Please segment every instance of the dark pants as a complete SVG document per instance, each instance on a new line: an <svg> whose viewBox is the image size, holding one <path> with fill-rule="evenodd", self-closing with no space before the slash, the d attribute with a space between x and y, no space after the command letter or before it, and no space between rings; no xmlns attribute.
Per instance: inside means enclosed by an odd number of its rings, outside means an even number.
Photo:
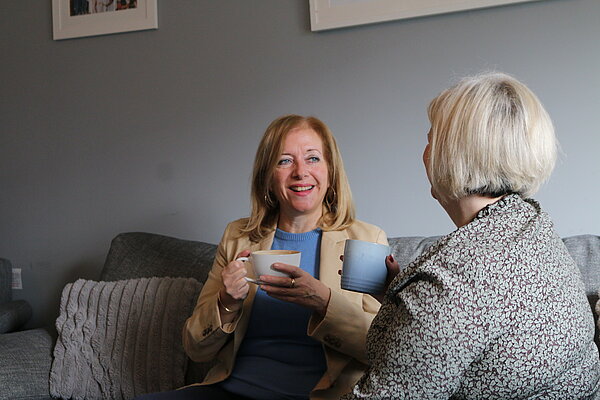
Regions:
<svg viewBox="0 0 600 400"><path fill-rule="evenodd" d="M233 394L226 391L218 386L212 385L210 386L191 386L183 389L171 391L146 394L135 397L133 400L168 400L172 399L177 400L252 400L249 398Z"/></svg>

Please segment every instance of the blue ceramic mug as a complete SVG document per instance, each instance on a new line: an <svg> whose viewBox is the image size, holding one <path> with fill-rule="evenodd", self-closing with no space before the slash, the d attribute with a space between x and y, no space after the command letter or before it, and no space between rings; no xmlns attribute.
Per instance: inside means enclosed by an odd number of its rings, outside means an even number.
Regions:
<svg viewBox="0 0 600 400"><path fill-rule="evenodd" d="M389 246L365 241L348 239L345 244L344 253L344 259L342 268L341 285L342 289L365 293L376 294L382 293L385 289L385 285L387 276L387 269L385 263L385 259L390 253Z"/></svg>

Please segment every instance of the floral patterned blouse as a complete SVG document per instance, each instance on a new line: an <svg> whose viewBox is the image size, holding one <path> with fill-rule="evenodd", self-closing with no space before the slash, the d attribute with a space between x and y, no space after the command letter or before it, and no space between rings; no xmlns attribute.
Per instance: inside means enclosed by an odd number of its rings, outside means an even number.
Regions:
<svg viewBox="0 0 600 400"><path fill-rule="evenodd" d="M481 210L472 222L443 237L399 274L390 285L381 308L369 329L367 347L370 363L369 369L345 399L592 399L600 384L600 361L597 347L593 341L594 323L579 272L548 216L535 201L512 194Z"/></svg>

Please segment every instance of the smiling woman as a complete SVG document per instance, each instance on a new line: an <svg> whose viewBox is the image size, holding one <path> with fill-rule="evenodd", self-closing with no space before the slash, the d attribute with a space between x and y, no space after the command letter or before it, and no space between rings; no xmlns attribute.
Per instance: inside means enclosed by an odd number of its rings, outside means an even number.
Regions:
<svg viewBox="0 0 600 400"><path fill-rule="evenodd" d="M294 233L307 231L316 226L322 214L322 206L328 187L328 172L327 163L323 155L323 145L320 136L311 128L299 127L288 133L283 145L283 150L274 173L272 191L280 206L280 212L278 225L281 229Z"/></svg>
<svg viewBox="0 0 600 400"><path fill-rule="evenodd" d="M335 399L351 389L365 369L366 333L380 304L371 295L342 290L340 282L341 257L347 238L387 244L387 235L379 228L355 219L352 197L337 144L328 127L316 118L288 114L273 121L266 130L257 149L252 178L251 215L228 224L218 248L213 267L198 299L193 315L187 320L183 335L184 348L193 361L217 360L203 382L178 391L147 395L143 399L277 399L282 398L305 399L312 397ZM258 250L287 250L301 253L299 267L276 262L270 266L285 276L258 275L241 260ZM248 282L247 274L259 279L260 286Z"/></svg>

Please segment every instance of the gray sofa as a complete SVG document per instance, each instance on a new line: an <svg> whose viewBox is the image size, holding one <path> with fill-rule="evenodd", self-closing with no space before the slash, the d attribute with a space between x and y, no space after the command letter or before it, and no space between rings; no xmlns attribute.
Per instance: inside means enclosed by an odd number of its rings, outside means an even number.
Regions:
<svg viewBox="0 0 600 400"><path fill-rule="evenodd" d="M201 242L184 240L150 233L121 233L113 239L103 268L98 278L102 281L111 281L147 277L191 277L204 282L211 267L217 245ZM23 331L14 331L0 334L0 399L50 399L49 388L49 377L52 361L52 354L56 337L52 329L39 328ZM598 317L595 310L600 284L600 236L587 235L563 238L564 242L580 268L590 303L596 321ZM436 237L398 237L389 239L392 252L402 265L406 265L436 240ZM198 364L189 361L185 381L189 383L199 380L210 365ZM2 263L2 273L6 274L8 264ZM19 323L13 323L12 328L16 328ZM596 343L600 345L597 331ZM5 294L3 302L8 302ZM1 274L2 282L6 276ZM4 324L0 319L0 327Z"/></svg>

